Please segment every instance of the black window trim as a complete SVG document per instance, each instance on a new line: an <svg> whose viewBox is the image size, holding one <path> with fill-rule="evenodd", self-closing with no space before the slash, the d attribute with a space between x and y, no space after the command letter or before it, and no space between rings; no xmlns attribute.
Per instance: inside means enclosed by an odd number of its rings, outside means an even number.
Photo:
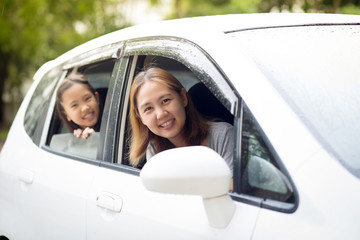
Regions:
<svg viewBox="0 0 360 240"><path fill-rule="evenodd" d="M134 77L133 75L135 71L136 57L134 61L134 56L124 56L122 55L119 60L119 64L114 67L118 68L114 72L114 80L115 78L111 99L112 100L108 102L110 106L107 110L109 113L107 118L108 124L106 124L107 128L104 132L104 148L103 157L104 161L99 164L103 167L125 173L131 174L136 176L140 176L140 170L136 168L126 165L116 163L117 159L122 156L122 146L119 150L120 140L119 135L124 135L125 131L124 120L127 108L122 103L127 96L129 96L128 79Z"/></svg>

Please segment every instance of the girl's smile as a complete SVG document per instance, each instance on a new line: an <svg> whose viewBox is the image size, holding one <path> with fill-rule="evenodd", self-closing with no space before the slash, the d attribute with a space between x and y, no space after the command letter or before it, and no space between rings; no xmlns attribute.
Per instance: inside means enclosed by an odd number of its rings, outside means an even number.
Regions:
<svg viewBox="0 0 360 240"><path fill-rule="evenodd" d="M85 121L92 121L93 120L95 116L94 111L93 112L87 113L86 114L83 118Z"/></svg>

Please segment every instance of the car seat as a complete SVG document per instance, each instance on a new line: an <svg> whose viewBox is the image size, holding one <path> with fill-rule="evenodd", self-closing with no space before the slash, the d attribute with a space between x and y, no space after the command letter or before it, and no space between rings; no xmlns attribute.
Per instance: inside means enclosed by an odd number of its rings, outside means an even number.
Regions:
<svg viewBox="0 0 360 240"><path fill-rule="evenodd" d="M228 123L233 124L234 117L223 105L210 91L202 82L194 84L188 91L188 95L189 94L196 108L205 118L210 119L223 121Z"/></svg>

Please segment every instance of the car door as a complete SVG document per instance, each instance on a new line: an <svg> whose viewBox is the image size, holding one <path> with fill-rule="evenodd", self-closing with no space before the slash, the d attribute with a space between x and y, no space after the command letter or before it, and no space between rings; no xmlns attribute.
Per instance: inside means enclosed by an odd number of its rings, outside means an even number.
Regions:
<svg viewBox="0 0 360 240"><path fill-rule="evenodd" d="M163 38L149 40L131 41L127 43L121 59L122 63L118 70L117 89L118 93L112 102L113 109L109 118L117 120L109 124L107 132L109 141L104 162L98 170L94 179L88 204L87 227L87 239L116 239L120 238L133 239L250 239L260 207L233 200L236 207L233 217L226 228L217 228L211 227L205 211L202 196L163 194L148 191L144 186L139 175L141 170L130 166L127 159L128 124L127 119L129 100L129 91L132 80L137 71L156 58L155 62L159 63L158 57L165 59L163 67L171 69L174 62L183 67L173 67L173 74L185 81L196 78L195 82L203 82L212 87L227 109L233 110L232 114L236 115L234 109L239 100L225 81L222 74L200 49L185 41ZM188 89L191 85L182 84ZM183 72L186 67L189 72ZM233 121L234 126L239 122Z"/></svg>
<svg viewBox="0 0 360 240"><path fill-rule="evenodd" d="M88 142L88 149L83 150L84 145L76 146L72 132L65 133L55 111L55 85L63 80L66 75L76 66L72 65L71 67L61 66L57 72L51 71L44 77L48 87L41 83L36 89L29 107L25 115L25 126L28 136L23 136L22 149L13 153L11 157L14 165L14 173L17 177L13 189L17 216L15 220L14 239L86 239L86 201L91 183L102 157L97 158L97 154L89 155L84 153L102 152L100 144L91 144L92 135ZM99 78L93 82L101 82L104 75L101 71L89 75ZM54 140L60 136L68 136L73 138L68 141L64 138L55 145ZM35 108L44 104L48 106L40 112L33 112ZM71 152L59 147L60 143L64 146L69 147L71 142L73 151ZM45 95L51 97L48 104L41 96ZM107 76L111 76L112 69L107 69ZM97 65L97 63L92 63L87 69ZM82 65L75 67L80 69ZM98 132L93 134L97 136Z"/></svg>
<svg viewBox="0 0 360 240"><path fill-rule="evenodd" d="M12 163L15 180L13 187L13 196L15 209L13 223L14 224L13 235L14 239L61 239L73 237L80 239L85 239L85 202L83 199L86 194L89 183L94 173L94 165L85 164L78 161L74 161L71 157L59 156L50 151L45 150L43 147L44 142L41 137L42 133L47 134L46 127L49 123L54 106L54 97L51 96L58 80L64 77L63 71L55 71L53 70L44 76L31 99L30 104L25 115L25 128L27 132L18 129L14 135L22 138L21 143L21 150L15 151L11 154ZM48 95L51 99L49 105L38 111L39 106L47 105L48 99L42 97ZM24 124L19 122L20 117L13 123L18 127ZM12 142L14 145L19 143Z"/></svg>

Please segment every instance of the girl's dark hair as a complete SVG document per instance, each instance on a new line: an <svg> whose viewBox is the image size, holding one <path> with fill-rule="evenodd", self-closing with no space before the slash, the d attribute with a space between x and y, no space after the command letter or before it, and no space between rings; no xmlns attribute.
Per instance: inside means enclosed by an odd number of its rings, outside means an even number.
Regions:
<svg viewBox="0 0 360 240"><path fill-rule="evenodd" d="M91 91L94 95L95 96L96 91L83 74L78 74L74 75L70 74L70 76L66 77L60 85L57 91L56 96L56 109L59 117L64 124L71 132L76 129L80 128L82 128L72 121L68 121L66 116L65 111L62 105L62 99L63 93L71 87L76 84L81 84L83 85ZM101 115L99 115L99 117L98 121L94 127L94 131L99 131ZM100 108L99 111L100 113Z"/></svg>
<svg viewBox="0 0 360 240"><path fill-rule="evenodd" d="M149 142L154 148L156 153L175 147L168 139L153 134L141 121L137 106L137 94L146 81L154 81L164 85L181 95L181 91L183 88L182 84L170 73L160 68L151 67L139 73L135 78L131 88L130 97L130 119L132 134L130 140L130 161L133 166L137 166L146 153ZM202 118L195 108L190 96L186 93L188 103L185 109L186 114L185 133L188 138L188 145L200 145L203 140L207 137L209 126L206 120Z"/></svg>

